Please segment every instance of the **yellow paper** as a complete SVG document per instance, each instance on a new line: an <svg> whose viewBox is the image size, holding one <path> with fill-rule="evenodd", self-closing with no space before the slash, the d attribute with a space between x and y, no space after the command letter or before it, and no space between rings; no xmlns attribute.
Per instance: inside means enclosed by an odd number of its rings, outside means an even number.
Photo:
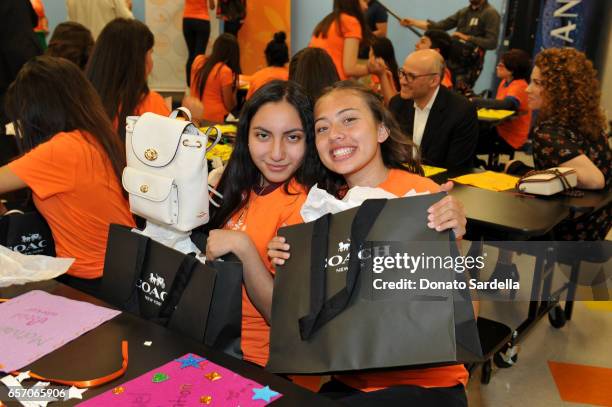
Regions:
<svg viewBox="0 0 612 407"><path fill-rule="evenodd" d="M585 303L588 309L596 311L605 311L612 312L612 301L586 301L583 303Z"/></svg>
<svg viewBox="0 0 612 407"><path fill-rule="evenodd" d="M502 120L514 114L514 112L509 110L487 109L482 108L478 110L478 119L485 120Z"/></svg>
<svg viewBox="0 0 612 407"><path fill-rule="evenodd" d="M227 144L220 145L222 144L218 144L208 152L206 154L206 158L211 161L215 157L219 157L224 162L228 161L234 148Z"/></svg>
<svg viewBox="0 0 612 407"><path fill-rule="evenodd" d="M220 129L223 134L236 134L237 132L237 126L233 124L222 124L224 125L219 125L215 126ZM208 129L210 127L201 127L200 130L201 131L205 133ZM216 135L213 131L212 136Z"/></svg>
<svg viewBox="0 0 612 407"><path fill-rule="evenodd" d="M444 168L437 167L426 165L421 165L422 169L423 168L425 178L426 177L429 177L448 171Z"/></svg>
<svg viewBox="0 0 612 407"><path fill-rule="evenodd" d="M486 172L465 175L450 179L456 182L463 184L471 185L479 188L494 191L501 191L513 189L518 181L518 177L511 176L506 174L489 171L484 171Z"/></svg>

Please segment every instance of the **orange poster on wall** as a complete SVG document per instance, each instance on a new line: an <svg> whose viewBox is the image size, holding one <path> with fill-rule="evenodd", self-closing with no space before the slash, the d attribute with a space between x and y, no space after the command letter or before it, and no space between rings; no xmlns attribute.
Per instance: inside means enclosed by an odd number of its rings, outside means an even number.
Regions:
<svg viewBox="0 0 612 407"><path fill-rule="evenodd" d="M287 35L287 45L290 46L291 24L291 2L287 0L251 0L247 2L247 15L243 25L238 34L241 57L241 67L244 73L249 75L266 66L266 62L264 52L267 43L272 40L274 33L280 31L284 31Z"/></svg>

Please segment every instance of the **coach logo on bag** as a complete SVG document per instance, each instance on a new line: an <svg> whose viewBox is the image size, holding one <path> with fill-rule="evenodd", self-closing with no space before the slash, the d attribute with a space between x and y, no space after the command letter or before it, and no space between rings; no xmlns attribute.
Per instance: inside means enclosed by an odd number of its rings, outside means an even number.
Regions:
<svg viewBox="0 0 612 407"><path fill-rule="evenodd" d="M156 160L158 157L158 152L154 149L153 149L150 148L145 150L144 155L147 160L152 161Z"/></svg>
<svg viewBox="0 0 612 407"><path fill-rule="evenodd" d="M24 254L32 255L39 254L43 253L45 248L47 247L47 241L38 233L32 233L30 234L22 235L20 243L8 248L14 251Z"/></svg>
<svg viewBox="0 0 612 407"><path fill-rule="evenodd" d="M337 273L340 273L348 271L348 265L350 257L350 247L351 243L349 238L344 241L337 242L337 254L327 258L326 261L327 267L332 269L330 271ZM390 250L390 246L386 245L384 246L375 246L373 249L375 256L389 256ZM358 252L358 259L363 260L370 258L372 254L370 248L364 248Z"/></svg>
<svg viewBox="0 0 612 407"><path fill-rule="evenodd" d="M136 287L142 290L146 294L151 294L149 295L145 295L146 300L151 302L158 306L161 306L161 304L165 299L168 292L164 291L166 287L164 278L160 276L153 273L150 273L147 281L139 280L136 283Z"/></svg>
<svg viewBox="0 0 612 407"><path fill-rule="evenodd" d="M140 190L142 193L146 193L150 190L149 189L148 185L144 184L140 186Z"/></svg>

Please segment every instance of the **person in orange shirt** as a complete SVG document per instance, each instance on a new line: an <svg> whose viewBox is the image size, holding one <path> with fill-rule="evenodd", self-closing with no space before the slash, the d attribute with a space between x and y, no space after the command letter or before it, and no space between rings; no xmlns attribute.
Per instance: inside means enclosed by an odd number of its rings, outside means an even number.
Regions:
<svg viewBox="0 0 612 407"><path fill-rule="evenodd" d="M312 111L312 103L301 87L293 82L275 80L261 87L245 105L241 116L234 150L217 188L223 196L223 205L214 211L207 227L209 234L206 246L206 259L215 259L232 252L239 257L243 265L244 282L242 316L242 335L241 344L245 360L264 366L268 360L269 332L274 270L266 254L266 246L282 225L301 223L300 209L305 199L308 188L314 184L323 170L314 153L314 137Z"/></svg>
<svg viewBox="0 0 612 407"><path fill-rule="evenodd" d="M296 82L301 85L308 95L315 101L325 88L332 85L339 80L338 73L336 67L328 53L324 49L313 47L307 47L297 52L292 58L289 65L289 79Z"/></svg>
<svg viewBox="0 0 612 407"><path fill-rule="evenodd" d="M224 33L217 38L213 46L212 54L208 57L201 55L197 56L192 65L190 95L199 99L203 105L203 116L194 118L222 124L225 117L237 104L236 94L238 78L240 71L240 52L238 42L233 34Z"/></svg>
<svg viewBox="0 0 612 407"><path fill-rule="evenodd" d="M377 95L367 88L351 81L343 81L336 84L319 98L315 105L315 123L316 147L320 160L329 171L326 178L319 180L318 186L339 197L353 186L378 187L401 197L413 188L416 192L428 192L449 191L452 187L452 182L440 186L428 178L423 177L420 163L413 156L413 144L401 131L398 124ZM465 387L469 374L462 364L441 367L352 373L335 376L321 388L321 393L334 398L340 398L343 404L357 406L386 405L467 406ZM447 196L429 208L428 227L440 231L452 229L458 239L465 234L466 217L461 203L451 196ZM289 245L280 237L276 237L269 243L268 252L273 264L283 264L288 257Z"/></svg>
<svg viewBox="0 0 612 407"><path fill-rule="evenodd" d="M44 56L33 59L24 66L7 92L7 114L16 125L23 155L0 169L0 193L28 187L32 189L34 204L50 226L55 241L57 257L76 258L63 280L81 289L94 293L101 280L109 225L113 223L134 227L134 221L120 183L121 174L125 164L125 149L104 110L96 91L77 66L66 59Z"/></svg>
<svg viewBox="0 0 612 407"><path fill-rule="evenodd" d="M147 79L153 68L153 61L152 57L154 41L154 36L148 27L140 21L131 19L117 18L106 25L98 37L86 69L86 75L98 92L108 116L113 120L122 141L125 141L125 125L127 116L140 115L146 112L151 112L166 116L171 112L160 94L149 89Z"/></svg>
<svg viewBox="0 0 612 407"><path fill-rule="evenodd" d="M372 74L372 89L383 96L386 106L393 96L398 93L400 86L398 68L397 62L395 58L395 51L392 43L387 37L375 37L372 41L369 56L370 60L380 58L384 64L384 73ZM383 86L379 75L385 75L386 86Z"/></svg>
<svg viewBox="0 0 612 407"><path fill-rule="evenodd" d="M34 30L38 39L42 49L45 50L47 49L46 37L49 32L48 23L45 13L44 5L41 0L30 0L33 8L35 12L38 17L38 23Z"/></svg>
<svg viewBox="0 0 612 407"><path fill-rule="evenodd" d="M341 81L350 77L361 77L371 73L369 65L358 64L359 45L361 41L369 38L363 12L368 8L367 0L334 0L333 11L317 24L314 30L309 46L321 48L328 52L335 64Z"/></svg>
<svg viewBox="0 0 612 407"><path fill-rule="evenodd" d="M289 60L289 52L286 43L286 33L282 31L274 34L273 40L268 43L265 50L265 55L268 66L254 73L251 77L250 86L246 97L247 101L255 92L258 89L265 84L275 79L284 80L288 79L289 73L285 65Z"/></svg>
<svg viewBox="0 0 612 407"><path fill-rule="evenodd" d="M471 101L478 107L494 109L512 110L516 112L515 116L509 120L499 124L495 128L479 137L479 151L487 153L493 148L499 149L500 152L510 152L520 149L527 140L531 124L532 113L528 105L527 84L531 71L531 60L528 53L519 49L512 49L502 55L496 69L497 76L501 81L498 87L495 100L481 99L476 98Z"/></svg>
<svg viewBox="0 0 612 407"><path fill-rule="evenodd" d="M205 54L210 35L210 22L209 9L214 10L216 6L215 0L185 0L182 25L184 39L187 45L188 53L188 58L186 64L186 76L187 86L190 86L191 72L191 67L196 56Z"/></svg>

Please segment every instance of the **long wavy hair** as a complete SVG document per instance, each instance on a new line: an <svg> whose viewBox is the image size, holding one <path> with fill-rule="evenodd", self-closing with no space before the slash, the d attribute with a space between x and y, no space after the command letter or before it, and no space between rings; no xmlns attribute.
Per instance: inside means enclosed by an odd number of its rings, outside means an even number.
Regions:
<svg viewBox="0 0 612 407"><path fill-rule="evenodd" d="M234 76L234 84L236 84L238 76L241 72L240 67L240 51L237 39L234 35L228 33L224 33L217 38L214 43L212 52L204 64L195 74L194 79L198 97L202 98L208 77L217 63L221 63L230 68Z"/></svg>
<svg viewBox="0 0 612 407"><path fill-rule="evenodd" d="M423 175L423 170L420 163L420 159L414 153L415 149L415 145L411 139L401 131L400 127L390 111L385 107L382 97L363 85L355 81L348 80L338 82L324 90L319 99L339 91L349 91L354 93L363 100L368 107L376 123L381 124L388 130L389 136L380 146L383 162L386 167L390 169L397 169L420 175ZM331 194L338 196L340 192L344 190L346 183L345 178L328 170L324 179L320 180L319 185L324 188Z"/></svg>
<svg viewBox="0 0 612 407"><path fill-rule="evenodd" d="M117 18L106 25L99 35L86 68L86 75L97 90L110 120L117 120L118 126L118 133L122 141L125 141L125 127L126 117L134 114L139 104L149 93L146 74L146 54L154 46L154 36L148 27L142 22L132 19Z"/></svg>
<svg viewBox="0 0 612 407"><path fill-rule="evenodd" d="M322 38L327 38L331 24L335 21L339 37L344 35L343 34L340 22L341 14L346 14L355 17L359 22L361 29L364 43L369 45L370 31L365 21L365 17L360 5L359 0L334 0L333 5L333 10L317 24L313 32L313 36L316 37L322 36Z"/></svg>
<svg viewBox="0 0 612 407"><path fill-rule="evenodd" d="M261 107L268 103L273 103L285 101L294 107L300 118L306 139L306 152L301 165L292 176L284 182L285 191L289 194L294 192L289 190L289 184L293 178L308 189L324 176L325 170L319 160L314 143L314 129L313 106L311 99L296 82L275 80L268 83L256 91L246 103L241 114L234 149L217 189L223 196L223 203L221 207L213 210L211 220L206 227L210 229L221 228L232 216L246 205L251 191L262 184L262 174L252 160L249 150L249 131L252 119Z"/></svg>
<svg viewBox="0 0 612 407"><path fill-rule="evenodd" d="M108 158L119 183L123 169L126 165L125 150L107 115L96 91L78 66L66 59L47 56L40 56L25 64L8 90L6 97L6 109L8 117L16 124L21 153L26 153L38 145L49 140L57 133L78 130L88 133L95 143L97 148L102 150Z"/></svg>
<svg viewBox="0 0 612 407"><path fill-rule="evenodd" d="M541 70L544 103L538 115L538 122L550 121L584 135L594 141L602 137L606 126L605 116L602 110L600 101L601 95L597 72L584 53L572 48L549 48L536 55L535 66Z"/></svg>

